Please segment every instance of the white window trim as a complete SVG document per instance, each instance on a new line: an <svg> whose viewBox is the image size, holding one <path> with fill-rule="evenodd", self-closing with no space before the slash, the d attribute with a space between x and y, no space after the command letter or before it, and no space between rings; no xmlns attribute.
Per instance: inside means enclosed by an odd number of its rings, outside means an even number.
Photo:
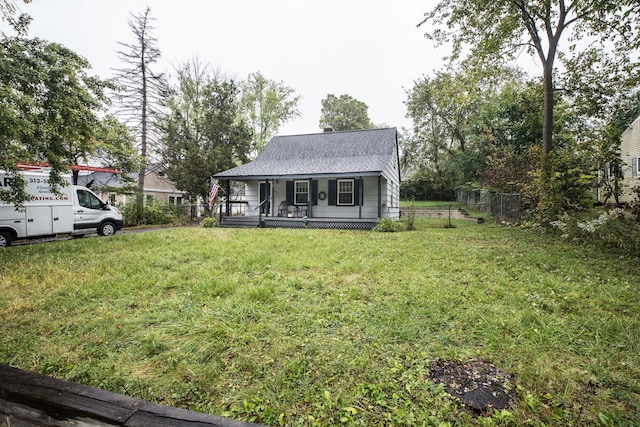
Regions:
<svg viewBox="0 0 640 427"><path fill-rule="evenodd" d="M310 197L310 185L309 181L303 180L296 180L298 181L294 181L294 205L306 205L309 203ZM307 191L305 192L298 192L298 183L303 183L306 185ZM302 194L306 195L307 200L304 202L299 201L298 199L298 195L304 195Z"/></svg>
<svg viewBox="0 0 640 427"><path fill-rule="evenodd" d="M338 179L336 183L336 204L339 206L355 206L355 179ZM340 184L346 182L351 183L351 203L340 203L340 194L349 194L346 192L340 192Z"/></svg>

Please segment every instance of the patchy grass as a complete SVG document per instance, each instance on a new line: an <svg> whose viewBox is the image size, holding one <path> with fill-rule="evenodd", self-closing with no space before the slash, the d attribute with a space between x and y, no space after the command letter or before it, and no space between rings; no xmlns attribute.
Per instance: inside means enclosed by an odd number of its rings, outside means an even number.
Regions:
<svg viewBox="0 0 640 427"><path fill-rule="evenodd" d="M14 247L0 251L0 362L160 403L272 425L631 425L640 423L640 303L638 259L591 252L533 231L455 221L456 228L442 229L441 221L416 218L417 231L395 233L325 230L187 228ZM438 386L428 381L428 362L439 358L467 360L475 357L493 363L514 376L518 402L513 408L477 418L463 410Z"/></svg>
<svg viewBox="0 0 640 427"><path fill-rule="evenodd" d="M434 208L445 208L450 206L453 208L458 208L462 206L459 202L453 201L432 201L404 200L400 200L400 208L407 208L411 206L415 207Z"/></svg>

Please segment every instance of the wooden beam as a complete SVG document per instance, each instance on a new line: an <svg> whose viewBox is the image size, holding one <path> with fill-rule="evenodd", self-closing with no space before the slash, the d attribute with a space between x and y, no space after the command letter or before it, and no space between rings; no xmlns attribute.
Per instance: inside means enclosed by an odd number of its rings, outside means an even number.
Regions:
<svg viewBox="0 0 640 427"><path fill-rule="evenodd" d="M230 206L230 197L231 191L230 184L230 180L227 180L226 183L226 216L228 216L232 215L232 214Z"/></svg>
<svg viewBox="0 0 640 427"><path fill-rule="evenodd" d="M143 400L102 390L95 388L18 369L5 365L0 365L0 425L48 425L57 426L81 424L87 425L136 426L173 426L194 427L198 426L235 427L254 427L259 425L212 415L150 403Z"/></svg>
<svg viewBox="0 0 640 427"><path fill-rule="evenodd" d="M362 219L362 208L364 197L364 190L363 183L364 185L363 176L359 177L359 188L358 195L359 215L359 219Z"/></svg>

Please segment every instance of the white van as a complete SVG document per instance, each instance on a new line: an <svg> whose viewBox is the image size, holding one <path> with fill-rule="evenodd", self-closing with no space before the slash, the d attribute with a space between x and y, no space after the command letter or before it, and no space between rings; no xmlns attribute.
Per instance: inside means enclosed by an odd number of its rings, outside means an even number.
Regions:
<svg viewBox="0 0 640 427"><path fill-rule="evenodd" d="M68 185L58 188L59 194L54 193L49 184L49 173L40 171L23 171L22 174L27 183L25 189L27 193L32 196L32 200L25 201L23 209L18 209L13 205L0 201L0 247L8 247L13 240L62 234L80 235L95 232L103 236L113 235L123 227L123 217L118 209L103 202L90 190L84 187L71 185L71 176L65 176ZM0 189L6 190L10 188L13 180L4 171L0 171Z"/></svg>

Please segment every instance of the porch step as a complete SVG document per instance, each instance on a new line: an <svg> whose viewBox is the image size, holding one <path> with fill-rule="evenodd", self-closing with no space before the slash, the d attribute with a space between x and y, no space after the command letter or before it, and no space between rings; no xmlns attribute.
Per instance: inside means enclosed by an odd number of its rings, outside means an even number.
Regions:
<svg viewBox="0 0 640 427"><path fill-rule="evenodd" d="M227 216L223 218L220 227L227 228L254 228L258 227L259 223L258 217L244 216Z"/></svg>

